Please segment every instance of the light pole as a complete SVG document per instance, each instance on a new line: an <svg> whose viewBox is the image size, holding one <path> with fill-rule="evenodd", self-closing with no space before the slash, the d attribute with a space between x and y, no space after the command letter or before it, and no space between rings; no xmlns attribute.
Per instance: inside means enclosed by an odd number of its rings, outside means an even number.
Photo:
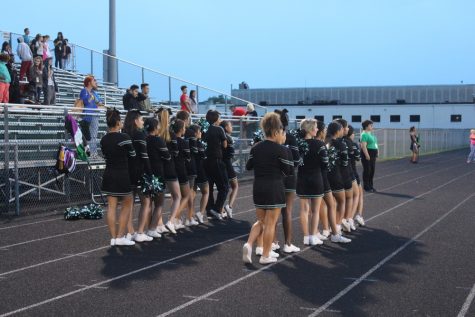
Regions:
<svg viewBox="0 0 475 317"><path fill-rule="evenodd" d="M108 54L112 56L116 57L116 0L109 0L109 47ZM109 57L108 60L108 81L113 83L118 84L117 71L117 59Z"/></svg>

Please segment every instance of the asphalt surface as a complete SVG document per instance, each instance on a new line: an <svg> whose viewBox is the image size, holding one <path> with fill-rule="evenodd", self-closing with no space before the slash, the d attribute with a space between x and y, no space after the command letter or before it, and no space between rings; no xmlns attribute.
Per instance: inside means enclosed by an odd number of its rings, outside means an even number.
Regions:
<svg viewBox="0 0 475 317"><path fill-rule="evenodd" d="M475 316L475 263L473 240L475 193L475 164L465 164L466 151L455 151L424 157L418 165L410 164L407 159L377 163L375 182L378 193L366 195L364 215L368 225L348 235L354 242L344 245L327 242L322 246L304 247L298 217L298 203L294 208L294 243L303 250L291 256L282 253L278 263L265 267L258 264L258 257L253 256L253 264L244 265L241 260L241 250L255 216L252 200L252 183L242 183L233 220L209 223L133 247L108 247L109 237L104 220L64 221L58 212L46 212L32 216L0 218L0 316L219 316ZM279 225L279 236L282 241L282 229Z"/></svg>

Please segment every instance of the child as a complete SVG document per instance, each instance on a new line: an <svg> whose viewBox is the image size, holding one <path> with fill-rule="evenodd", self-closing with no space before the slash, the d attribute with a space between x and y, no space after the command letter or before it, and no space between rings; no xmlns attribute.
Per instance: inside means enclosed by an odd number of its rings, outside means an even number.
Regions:
<svg viewBox="0 0 475 317"><path fill-rule="evenodd" d="M471 129L470 132L470 147L471 151L468 157L467 162L468 163L470 163L475 160L475 129Z"/></svg>

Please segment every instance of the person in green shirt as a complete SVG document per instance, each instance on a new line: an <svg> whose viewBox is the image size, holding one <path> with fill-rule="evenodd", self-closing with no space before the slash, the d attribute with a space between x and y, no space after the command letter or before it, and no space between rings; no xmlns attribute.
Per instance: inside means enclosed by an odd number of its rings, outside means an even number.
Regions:
<svg viewBox="0 0 475 317"><path fill-rule="evenodd" d="M378 145L376 136L374 136L373 132L373 122L370 120L365 120L362 124L363 131L360 137L360 143L362 154L361 160L363 167L363 186L365 191L374 192L376 191L373 186L373 180L375 172L375 167L376 159L378 155Z"/></svg>

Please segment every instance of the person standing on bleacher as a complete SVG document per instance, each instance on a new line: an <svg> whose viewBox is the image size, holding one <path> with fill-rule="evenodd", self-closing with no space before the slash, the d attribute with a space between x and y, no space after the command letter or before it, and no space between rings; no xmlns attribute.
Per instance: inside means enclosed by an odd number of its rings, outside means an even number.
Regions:
<svg viewBox="0 0 475 317"><path fill-rule="evenodd" d="M20 80L24 79L26 74L26 76L28 81L29 81L29 73L32 63L33 58L33 54L30 48L26 42L25 44L23 37L19 37L18 40L17 54L20 58L21 60L20 75Z"/></svg>
<svg viewBox="0 0 475 317"><path fill-rule="evenodd" d="M97 82L93 75L89 75L84 80L84 87L81 91L79 97L81 103L82 101L84 109L83 112L84 116L80 124L82 132L89 144L91 152L91 159L95 159L98 157L97 146L97 138L99 123L99 112L96 110L100 107L103 107L103 102L98 96L95 91L97 88Z"/></svg>

